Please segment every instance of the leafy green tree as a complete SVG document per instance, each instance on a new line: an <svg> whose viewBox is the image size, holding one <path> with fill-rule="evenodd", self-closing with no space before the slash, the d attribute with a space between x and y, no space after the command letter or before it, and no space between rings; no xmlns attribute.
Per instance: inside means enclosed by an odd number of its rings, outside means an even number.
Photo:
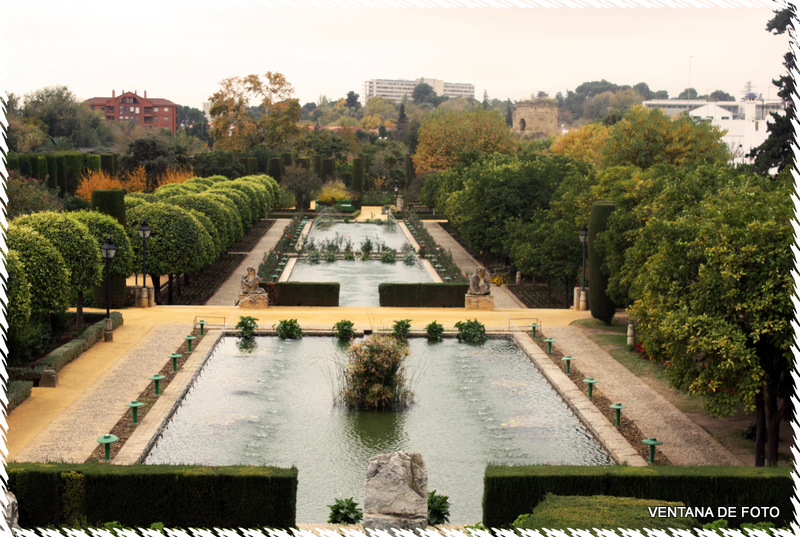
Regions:
<svg viewBox="0 0 800 537"><path fill-rule="evenodd" d="M22 110L23 118L34 118L47 126L46 134L53 138L65 137L69 139L74 147L85 147L110 146L113 142L114 129L100 112L93 111L78 101L73 93L65 86L53 86L40 89L25 95Z"/></svg>
<svg viewBox="0 0 800 537"><path fill-rule="evenodd" d="M86 225L75 219L68 217L66 213L50 212L41 212L22 216L15 219L15 224L32 228L49 240L62 256L64 260L69 273L68 284L77 294L76 313L76 328L83 327L83 302L84 290L98 284L102 281L102 274L103 262L98 245Z"/></svg>
<svg viewBox="0 0 800 537"><path fill-rule="evenodd" d="M791 390L792 298L794 291L792 275L793 211L788 181L773 187L763 181L751 180L723 187L719 193L674 219L653 219L647 227L649 239L656 240L657 248L641 268L632 291L636 300L631 314L639 321L644 348L654 359L666 364L666 374L677 388L703 397L706 409L715 415L728 416L741 407L757 412L756 466L764 465L764 438L767 442L766 463L777 464L780 421L788 415Z"/></svg>
<svg viewBox="0 0 800 537"><path fill-rule="evenodd" d="M785 54L784 59L785 73L772 83L779 88L778 95L787 103L786 114L771 113L772 121L767 123L767 129L769 136L761 145L750 152L747 157L755 158L754 164L757 171L762 174L766 175L775 167L779 173L793 164L794 154L791 146L795 135L794 123L796 119L796 111L793 97L795 93L795 82L792 74L796 69L795 57L791 51ZM775 16L767 23L767 30L777 35L784 34L791 23L793 11L788 7L781 10L774 10Z"/></svg>
<svg viewBox="0 0 800 537"><path fill-rule="evenodd" d="M6 190L8 197L8 205L6 209L6 216L9 221L20 215L43 211L59 211L63 209L63 204L56 191L50 189L40 180L22 177L18 170L10 170L7 177Z"/></svg>
<svg viewBox="0 0 800 537"><path fill-rule="evenodd" d="M726 144L722 140L722 134L718 127L702 122L696 122L685 114L672 121L663 111L657 108L649 109L636 105L626 113L622 120L611 127L604 151L603 166L631 165L645 168L661 162L675 166L693 163L726 163L729 155Z"/></svg>
<svg viewBox="0 0 800 537"><path fill-rule="evenodd" d="M275 72L267 72L263 77L253 74L242 77L230 77L220 82L220 89L209 97L211 103L210 114L213 120L213 135L217 146L221 149L240 152L260 143L266 143L272 147L278 147L299 133L298 122L301 116L301 108L297 99L291 98L293 88L282 74ZM250 105L251 101L257 101L258 105L253 113Z"/></svg>
<svg viewBox="0 0 800 537"><path fill-rule="evenodd" d="M322 181L313 171L302 166L288 166L285 169L282 185L287 187L295 197L297 203L296 210L307 210L313 197L322 187Z"/></svg>
<svg viewBox="0 0 800 537"><path fill-rule="evenodd" d="M153 191L158 185L158 179L168 171L180 170L181 164L189 164L185 161L181 162L178 157L175 147L170 140L158 134L153 134L134 140L128 145L121 161L122 167L130 172L141 166L143 166L147 175L148 191Z"/></svg>
<svg viewBox="0 0 800 537"><path fill-rule="evenodd" d="M537 211L530 221L510 220L506 222L508 237L507 241L509 254L514 264L523 274L534 275L539 279L560 284L563 288L565 297L571 297L570 288L575 284L576 276L580 273L582 246L578 238L578 227L565 219L557 219L551 211Z"/></svg>
<svg viewBox="0 0 800 537"><path fill-rule="evenodd" d="M219 150L215 150L210 152L195 155L193 162L193 170L196 175L200 177L206 177L220 175L230 179L234 179L243 176L246 171L244 166L235 154L231 152Z"/></svg>
<svg viewBox="0 0 800 537"><path fill-rule="evenodd" d="M354 112L361 108L361 105L359 101L359 95L352 91L348 91L346 98L346 105L350 110Z"/></svg>
<svg viewBox="0 0 800 537"><path fill-rule="evenodd" d="M721 90L716 90L709 95L709 99L712 101L732 102L736 100L735 97Z"/></svg>
<svg viewBox="0 0 800 537"><path fill-rule="evenodd" d="M313 129L305 132L296 142L295 149L309 157L331 158L346 154L348 150L348 145L341 135L335 132L325 129Z"/></svg>
<svg viewBox="0 0 800 537"><path fill-rule="evenodd" d="M516 219L528 222L538 210L547 208L553 193L561 182L570 175L588 173L585 166L565 157L536 155L524 160L504 155L496 155L485 158L462 172L464 188L452 193L447 200L446 215L461 236L473 250L499 254L505 254L507 246L506 221Z"/></svg>
<svg viewBox="0 0 800 537"><path fill-rule="evenodd" d="M677 99L697 99L699 95L697 91L693 88L685 88L677 97Z"/></svg>
<svg viewBox="0 0 800 537"><path fill-rule="evenodd" d="M494 153L513 153L516 147L515 141L500 114L478 108L472 110L455 112L435 111L421 123L419 130L419 140L413 158L417 174L433 171L443 170L459 165L464 165L473 162L483 155Z"/></svg>

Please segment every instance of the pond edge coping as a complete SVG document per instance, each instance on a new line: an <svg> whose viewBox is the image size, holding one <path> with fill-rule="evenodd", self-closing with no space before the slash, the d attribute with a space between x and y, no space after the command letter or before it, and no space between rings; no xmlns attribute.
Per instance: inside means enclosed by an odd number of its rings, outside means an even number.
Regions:
<svg viewBox="0 0 800 537"><path fill-rule="evenodd" d="M513 341L545 379L593 438L608 455L615 464L626 464L632 466L648 466L647 462L637 453L623 436L569 379L524 332L491 331L486 333L490 338L509 339ZM225 330L210 330L152 407L111 463L121 465L142 464L182 402L186 394L193 385L200 372L223 336L235 335L235 331ZM304 330L304 336L335 336L332 330ZM276 331L260 329L256 333L261 336L274 336ZM426 332L412 331L409 337L424 337ZM454 337L456 333L446 332L443 337ZM390 334L390 330L372 332ZM359 337L363 335L363 330L355 332Z"/></svg>

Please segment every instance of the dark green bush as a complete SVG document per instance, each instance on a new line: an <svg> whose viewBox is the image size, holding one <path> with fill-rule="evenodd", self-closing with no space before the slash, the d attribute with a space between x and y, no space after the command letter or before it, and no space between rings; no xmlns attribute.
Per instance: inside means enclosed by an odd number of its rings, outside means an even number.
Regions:
<svg viewBox="0 0 800 537"><path fill-rule="evenodd" d="M465 301L464 297L469 287L469 283L381 283L379 287L379 301L381 307L464 307Z"/></svg>
<svg viewBox="0 0 800 537"><path fill-rule="evenodd" d="M355 332L353 328L354 325L352 321L346 320L342 320L333 325L333 330L336 334L336 337L340 339L353 339L355 336Z"/></svg>
<svg viewBox="0 0 800 537"><path fill-rule="evenodd" d="M265 526L286 529L295 525L297 470L271 467L222 467L137 465L128 466L89 464L9 464L9 489L17 496L20 507L20 526L27 527L58 525L79 521L98 527L111 520L128 527L147 527L154 522L161 522L167 527L228 527L233 520L240 527Z"/></svg>
<svg viewBox="0 0 800 537"><path fill-rule="evenodd" d="M426 332L428 341L441 341L444 332L444 328L442 324L433 321L426 326Z"/></svg>
<svg viewBox="0 0 800 537"><path fill-rule="evenodd" d="M87 154L85 157L85 168L88 170L101 170L101 156L97 154Z"/></svg>
<svg viewBox="0 0 800 537"><path fill-rule="evenodd" d="M64 164L65 168L64 183L62 183L62 192L74 195L79 185L81 174L83 170L83 157L81 153L77 152L68 152L64 154Z"/></svg>
<svg viewBox="0 0 800 537"><path fill-rule="evenodd" d="M362 520L363 514L362 510L357 508L358 504L352 497L346 499L338 497L332 505L328 505L330 512L328 523L341 525L356 524Z"/></svg>
<svg viewBox="0 0 800 537"><path fill-rule="evenodd" d="M193 170L196 175L200 177L207 177L217 175L222 175L230 179L234 179L246 174L246 168L241 163L234 153L225 151L216 150L208 152L199 153L193 157Z"/></svg>
<svg viewBox="0 0 800 537"><path fill-rule="evenodd" d="M328 306L337 307L339 302L339 292L340 284L337 282L276 282L276 286L278 293L278 304L281 306Z"/></svg>
<svg viewBox="0 0 800 537"><path fill-rule="evenodd" d="M399 340L405 341L407 338L411 330L410 319L404 319L395 321L393 327L392 335Z"/></svg>

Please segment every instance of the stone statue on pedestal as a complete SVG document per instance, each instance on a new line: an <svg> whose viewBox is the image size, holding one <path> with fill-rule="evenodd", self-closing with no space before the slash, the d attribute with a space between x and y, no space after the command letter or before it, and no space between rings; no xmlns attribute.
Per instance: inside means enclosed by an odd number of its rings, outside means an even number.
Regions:
<svg viewBox="0 0 800 537"><path fill-rule="evenodd" d="M485 268L478 267L475 274L470 277L470 287L466 295L490 295L490 283L486 276Z"/></svg>

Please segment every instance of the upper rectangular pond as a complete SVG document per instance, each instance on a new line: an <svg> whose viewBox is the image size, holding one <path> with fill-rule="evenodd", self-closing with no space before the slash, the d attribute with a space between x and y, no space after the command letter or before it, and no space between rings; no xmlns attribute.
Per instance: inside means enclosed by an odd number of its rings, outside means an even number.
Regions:
<svg viewBox="0 0 800 537"><path fill-rule="evenodd" d="M322 251L327 243L335 243L342 252L348 242L358 257L361 246L368 239L372 245L372 259L368 261L357 260L326 262L324 259L315 264L303 259L297 261L287 281L308 282L336 282L340 283L339 307L380 307L378 287L381 283L408 283L433 282L431 277L418 259L411 265L405 265L401 251L404 245L410 244L395 222L381 225L361 223L337 223L326 227L313 226L308 241L312 242L318 250ZM380 261L379 247L398 250L396 263L384 263Z"/></svg>

